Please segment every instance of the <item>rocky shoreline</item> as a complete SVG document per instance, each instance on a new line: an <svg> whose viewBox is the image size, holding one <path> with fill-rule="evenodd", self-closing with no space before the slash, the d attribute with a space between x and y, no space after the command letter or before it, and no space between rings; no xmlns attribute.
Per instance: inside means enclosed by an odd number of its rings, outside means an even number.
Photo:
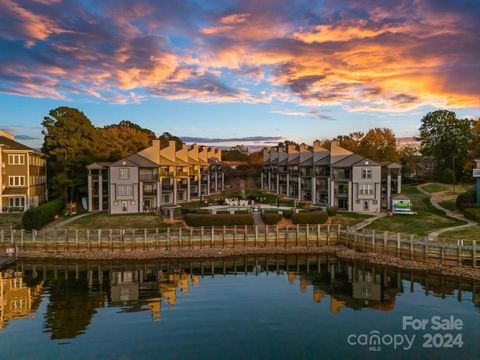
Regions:
<svg viewBox="0 0 480 360"><path fill-rule="evenodd" d="M290 248L276 247L252 248L220 248L155 250L128 252L99 251L91 252L58 252L54 253L48 252L19 250L17 257L23 259L61 259L84 260L137 260L160 259L206 259L248 255L281 255L290 254L307 255L330 254L342 259L363 261L372 264L402 269L431 272L449 276L461 277L467 279L480 280L480 269L464 266L447 266L436 263L427 263L418 261L402 259L393 256L368 252L363 253L340 246L332 246L310 247L299 246Z"/></svg>

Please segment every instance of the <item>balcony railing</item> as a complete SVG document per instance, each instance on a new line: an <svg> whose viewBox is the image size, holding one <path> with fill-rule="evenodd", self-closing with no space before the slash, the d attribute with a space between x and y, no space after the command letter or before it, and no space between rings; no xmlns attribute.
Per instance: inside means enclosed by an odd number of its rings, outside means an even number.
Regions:
<svg viewBox="0 0 480 360"><path fill-rule="evenodd" d="M160 176L165 177L175 177L174 172L170 171L162 170L160 170Z"/></svg>
<svg viewBox="0 0 480 360"><path fill-rule="evenodd" d="M145 173L144 174L140 173L139 176L139 180L142 181L154 181L158 180L158 176L157 174L153 174Z"/></svg>
<svg viewBox="0 0 480 360"><path fill-rule="evenodd" d="M162 191L172 191L173 189L173 185L171 184L162 184Z"/></svg>
<svg viewBox="0 0 480 360"><path fill-rule="evenodd" d="M349 174L338 173L334 173L334 177L333 175L334 180L340 180L338 181L347 180L351 180L351 175Z"/></svg>
<svg viewBox="0 0 480 360"><path fill-rule="evenodd" d="M480 169L473 169L473 177L480 177Z"/></svg>
<svg viewBox="0 0 480 360"><path fill-rule="evenodd" d="M312 176L313 172L310 170L301 170L300 172L300 176L307 177L308 177Z"/></svg>
<svg viewBox="0 0 480 360"><path fill-rule="evenodd" d="M335 192L335 196L340 197L348 197L348 190L337 190L336 188Z"/></svg>
<svg viewBox="0 0 480 360"><path fill-rule="evenodd" d="M188 174L188 171L177 171L176 174L178 176L188 176L189 172Z"/></svg>
<svg viewBox="0 0 480 360"><path fill-rule="evenodd" d="M147 189L145 190L144 188L143 193L143 194L149 196L154 195L158 194L157 193L156 189Z"/></svg>

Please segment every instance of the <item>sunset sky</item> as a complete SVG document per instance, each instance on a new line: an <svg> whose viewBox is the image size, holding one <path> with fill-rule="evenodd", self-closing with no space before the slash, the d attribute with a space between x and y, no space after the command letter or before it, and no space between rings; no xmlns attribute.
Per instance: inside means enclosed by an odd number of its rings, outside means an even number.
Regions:
<svg viewBox="0 0 480 360"><path fill-rule="evenodd" d="M203 143L261 145L275 143L285 138L306 142L375 127L391 127L398 136L414 136L421 118L426 112L439 108L454 110L461 117L478 117L480 112L480 1L407 0L387 1L359 0L291 1L273 0L205 1L113 0L91 1L33 0L0 0L0 128L11 129L19 138L40 145L41 121L51 108L65 105L81 109L97 127L127 119L159 133L168 131L189 141Z"/></svg>

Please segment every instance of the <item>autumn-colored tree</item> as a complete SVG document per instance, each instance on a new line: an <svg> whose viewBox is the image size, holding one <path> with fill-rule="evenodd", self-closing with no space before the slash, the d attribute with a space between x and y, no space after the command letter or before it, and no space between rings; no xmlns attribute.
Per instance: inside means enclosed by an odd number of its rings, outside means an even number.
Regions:
<svg viewBox="0 0 480 360"><path fill-rule="evenodd" d="M355 153L357 153L376 161L382 162L383 161L391 161L396 162L400 160L396 146L396 139L392 130L387 128L372 128L367 133L359 132L354 132L347 135L338 136L337 139L342 147Z"/></svg>
<svg viewBox="0 0 480 360"><path fill-rule="evenodd" d="M226 150L222 151L222 160L231 161L246 161L248 160L249 152L248 147L244 145L237 145L233 147L232 147L228 150Z"/></svg>
<svg viewBox="0 0 480 360"><path fill-rule="evenodd" d="M156 139L156 135L151 130L145 129L130 121L124 120L117 124L110 125L106 126L102 129L98 129L99 133L103 140L97 147L103 148L102 154L103 160L115 161L128 156L141 150L151 145L152 140Z"/></svg>
<svg viewBox="0 0 480 360"><path fill-rule="evenodd" d="M347 135L341 135L337 137L340 146L355 153L357 153L361 143L365 135L363 132L354 132Z"/></svg>
<svg viewBox="0 0 480 360"><path fill-rule="evenodd" d="M247 160L250 166L262 166L263 164L263 153L262 151L258 151L256 152L250 153Z"/></svg>

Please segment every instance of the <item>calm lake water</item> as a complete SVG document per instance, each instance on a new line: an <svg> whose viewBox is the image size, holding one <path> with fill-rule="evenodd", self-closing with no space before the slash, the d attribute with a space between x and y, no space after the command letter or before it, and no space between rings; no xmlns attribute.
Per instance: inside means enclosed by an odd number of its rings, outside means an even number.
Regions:
<svg viewBox="0 0 480 360"><path fill-rule="evenodd" d="M344 261L325 256L241 257L211 260L96 263L92 262L19 262L14 269L2 273L0 292L0 359L151 359L257 359L400 358L478 358L480 343L479 283L431 274L407 272ZM405 316L428 320L424 329L401 328ZM455 326L446 330L433 330L435 316Z"/></svg>

